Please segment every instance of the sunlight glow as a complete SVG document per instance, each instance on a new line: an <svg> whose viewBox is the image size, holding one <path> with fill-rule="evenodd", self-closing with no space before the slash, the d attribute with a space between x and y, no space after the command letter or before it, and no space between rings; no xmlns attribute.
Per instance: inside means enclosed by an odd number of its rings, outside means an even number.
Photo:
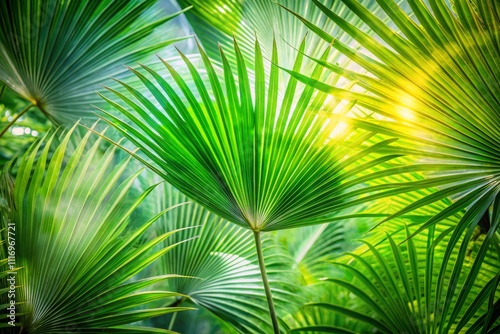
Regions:
<svg viewBox="0 0 500 334"><path fill-rule="evenodd" d="M339 122L332 132L331 133L329 137L331 139L342 134L347 129L348 125L342 122Z"/></svg>
<svg viewBox="0 0 500 334"><path fill-rule="evenodd" d="M251 262L242 257L238 256L238 255L221 252L210 252L210 255L218 256L222 259L227 262L234 262L239 263L243 265L249 265L252 263Z"/></svg>
<svg viewBox="0 0 500 334"><path fill-rule="evenodd" d="M399 99L400 105L396 108L396 112L398 116L407 120L416 120L415 113L413 110L416 106L416 102L415 98L408 94L404 93L400 95L398 99Z"/></svg>
<svg viewBox="0 0 500 334"><path fill-rule="evenodd" d="M231 12L231 9L225 4L222 6L217 6L217 9L223 14L228 13L226 12Z"/></svg>
<svg viewBox="0 0 500 334"><path fill-rule="evenodd" d="M24 128L22 127L17 127L17 126L12 128L11 133L15 136L19 136L24 134L25 132Z"/></svg>

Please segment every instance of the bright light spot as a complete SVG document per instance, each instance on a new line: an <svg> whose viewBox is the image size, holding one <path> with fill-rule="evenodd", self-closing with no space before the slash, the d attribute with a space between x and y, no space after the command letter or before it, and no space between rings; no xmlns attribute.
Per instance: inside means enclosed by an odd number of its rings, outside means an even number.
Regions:
<svg viewBox="0 0 500 334"><path fill-rule="evenodd" d="M413 107L416 103L415 99L410 95L408 94L404 94L400 96L399 100L401 104L407 107Z"/></svg>
<svg viewBox="0 0 500 334"><path fill-rule="evenodd" d="M220 252L210 252L210 255L220 256L219 257L227 262L235 262L240 263L244 265L249 265L252 263L251 262L240 256L232 254Z"/></svg>
<svg viewBox="0 0 500 334"><path fill-rule="evenodd" d="M408 120L414 120L415 118L414 112L411 110L407 108L403 107L397 107L397 111L400 117L401 117Z"/></svg>
<svg viewBox="0 0 500 334"><path fill-rule="evenodd" d="M8 119L9 122L13 120L13 117L11 116L9 116Z"/></svg>
<svg viewBox="0 0 500 334"><path fill-rule="evenodd" d="M221 13L225 14L226 12L226 11L223 7L219 6L217 6L217 8Z"/></svg>
<svg viewBox="0 0 500 334"><path fill-rule="evenodd" d="M415 120L416 117L414 111L413 111L417 104L415 98L408 94L404 93L399 96L399 100L400 104L396 109L397 115L407 120Z"/></svg>
<svg viewBox="0 0 500 334"><path fill-rule="evenodd" d="M10 110L8 110L5 112L5 116L10 116Z"/></svg>
<svg viewBox="0 0 500 334"><path fill-rule="evenodd" d="M23 127L13 127L11 131L12 134L16 136L18 136L23 135L25 130L24 129Z"/></svg>
<svg viewBox="0 0 500 334"><path fill-rule="evenodd" d="M37 137L39 133L39 132L35 130L34 129L31 133L32 136Z"/></svg>
<svg viewBox="0 0 500 334"><path fill-rule="evenodd" d="M31 133L31 129L28 127L24 129L24 134L30 134Z"/></svg>
<svg viewBox="0 0 500 334"><path fill-rule="evenodd" d="M343 123L344 122L339 122L336 126L331 133L329 137L332 138L336 137L342 134L347 128L348 127L347 124Z"/></svg>

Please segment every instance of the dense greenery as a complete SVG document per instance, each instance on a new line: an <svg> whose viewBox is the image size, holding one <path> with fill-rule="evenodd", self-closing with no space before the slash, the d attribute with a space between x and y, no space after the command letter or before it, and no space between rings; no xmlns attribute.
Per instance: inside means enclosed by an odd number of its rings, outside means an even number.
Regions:
<svg viewBox="0 0 500 334"><path fill-rule="evenodd" d="M489 333L500 333L500 2L488 0L241 0L129 0L123 1L7 0L0 3L0 296L2 333Z"/></svg>

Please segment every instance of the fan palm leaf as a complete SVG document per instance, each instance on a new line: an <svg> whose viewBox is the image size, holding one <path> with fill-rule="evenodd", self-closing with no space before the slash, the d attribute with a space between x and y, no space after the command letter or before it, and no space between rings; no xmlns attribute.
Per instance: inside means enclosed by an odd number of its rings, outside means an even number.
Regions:
<svg viewBox="0 0 500 334"><path fill-rule="evenodd" d="M123 75L127 71L122 65L129 62L139 60L178 39L165 39L165 23L180 13L164 16L155 5L156 0L138 1L123 1L89 2L60 0L56 1L24 0L18 1L8 1L0 3L0 80L31 103L12 120L12 124L34 106L38 108L55 124L73 123L80 118L86 119L94 117L90 103L99 103L99 99L95 94L95 90L109 77ZM159 26L163 29L161 39L155 31ZM1 132L1 137L8 127Z"/></svg>
<svg viewBox="0 0 500 334"><path fill-rule="evenodd" d="M106 120L136 144L152 162L147 164L166 180L189 197L223 218L252 230L254 234L265 287L269 286L266 278L261 249L260 232L289 228L330 221L327 215L350 205L345 200L344 189L359 185L355 175L373 166L392 159L399 155L377 155L376 150L391 144L394 138L357 150L358 144L374 136L375 132L358 132L353 129L340 136L330 136L338 122L327 122L310 110L323 104L326 98L326 94L315 94L310 86L299 90L296 79L289 79L285 97L278 99L278 69L274 66L267 80L263 66L263 59L259 43L255 43L255 86L253 98L249 83L247 67L236 42L234 48L238 60L237 73L237 86L231 67L221 49L224 89L205 52L200 50L206 69L208 86L186 57L186 62L196 85L196 91L192 90L168 63L163 62L190 105L183 105L169 83L149 68L142 66L156 82L157 86L139 71L133 70L162 106L160 110L134 88L122 83L134 98L133 100L111 89L127 108L109 98L103 97L136 126L132 126L106 112ZM371 160L362 165L353 167L358 158L373 155ZM293 67L300 70L303 57L299 54ZM278 63L277 48L273 47L272 61ZM321 71L318 65L312 75L319 76ZM212 87L213 95L209 96L206 86ZM346 136L353 142L344 145ZM277 320L274 318L274 327L277 332ZM341 183L351 180L347 187ZM270 290L266 288L270 301ZM305 42L300 45L303 51Z"/></svg>
<svg viewBox="0 0 500 334"><path fill-rule="evenodd" d="M275 1L269 0L251 0L237 1L215 0L179 0L179 4L184 8L193 7L185 15L208 55L213 59L217 59L219 55L219 44L226 50L233 48L233 37L237 39L242 53L249 61L248 68L254 69L253 59L254 39L257 38L260 42L264 57L271 58L273 40L275 35L278 50L281 55L280 62L284 67L293 66L296 57L289 51L289 45L299 45L304 36L308 33L308 28L295 18L292 14L282 11ZM324 18L321 11L311 3L291 0L279 0L280 4L287 7L300 14L323 29L329 31L334 31L334 35L345 43L350 44L353 39L331 21ZM321 2L326 6L357 26L362 24L362 20L351 20L358 18L339 1L327 0ZM326 44L318 37L310 36L304 51L308 55L320 57L322 52L321 45ZM328 58L329 62L338 62L341 55L340 51L330 52ZM227 59L233 65L237 62L235 53L227 52ZM370 7L374 7L369 0L361 2ZM310 64L304 64L304 68L311 68ZM306 58L303 62L309 62Z"/></svg>
<svg viewBox="0 0 500 334"><path fill-rule="evenodd" d="M443 269L443 262L451 232L456 222L451 221L432 226L429 230L407 240L398 247L398 240L404 240L405 236L396 239L389 235L386 241L376 246L366 241L368 251L362 254L350 253L354 263L338 263L343 268L354 276L355 282L335 278L328 281L338 284L348 289L370 307L370 312L357 312L338 304L326 303L311 303L309 307L318 307L345 315L366 323L385 333L475 333L481 331L485 333L494 333L498 328L498 305L500 298L498 287L500 277L498 242L496 246L487 240L495 237L491 232L485 239L479 241L479 246L469 252L464 266L460 265L464 262L460 249L456 249ZM324 324L317 324L303 328L295 328L297 332L316 329L325 332L336 332ZM458 267L462 274L454 283L454 272ZM407 229L406 238L412 233ZM471 264L479 263L479 267Z"/></svg>
<svg viewBox="0 0 500 334"><path fill-rule="evenodd" d="M333 87L290 70L293 76L324 92L329 92L340 98L355 99L358 105L375 113L374 120L346 119L350 124L399 137L400 149L414 155L418 160L406 168L406 172L420 173L421 180L411 181L387 192L388 195L430 187L437 191L413 201L385 219L391 219L416 210L422 210L437 202L448 200L449 204L420 222L420 227L412 233L419 233L432 225L457 214L461 214L448 241L440 270L442 278L452 255L459 248L459 259L465 259L469 245L484 237L491 245L499 245L491 235L497 238L495 220L499 213L500 168L499 153L500 133L497 126L500 122L499 81L499 62L498 33L500 25L498 1L455 1L451 4L441 0L431 1L427 4L422 1L404 1L402 8L392 1L377 1L387 17L397 29L393 30L355 1L342 0L354 13L377 33L377 38L370 37L344 20L317 1L314 2L324 13L358 41L372 56L360 53L299 16L302 21L316 33L361 66L369 75L350 70L316 59L325 67L358 83L367 93L357 93ZM448 291L455 291L465 264L457 261ZM471 273L480 272L481 262L475 261ZM444 288L442 280L439 287Z"/></svg>
<svg viewBox="0 0 500 334"><path fill-rule="evenodd" d="M342 69L335 65L319 61L327 68L351 79L369 93L361 94L332 87L289 71L293 75L321 90L343 98L356 100L357 104L380 115L371 121L351 119L352 124L368 129L373 129L399 137L401 148L421 159L413 165L414 171L425 172L426 182L408 184L408 190L417 189L421 185L438 187L439 191L431 196L423 198L395 213L394 217L448 197L452 197L453 203L443 211L423 224L420 230L466 208L477 212L459 225L461 231L471 225L477 225L498 196L500 180L499 158L500 134L497 126L500 122L499 81L499 61L498 34L500 24L498 2L454 0L452 7L443 0L430 1L427 6L421 0L405 2L411 13L406 12L393 1L378 1L388 19L392 20L398 30L392 30L366 8L354 1L342 0L354 13L377 33L378 38L370 37L315 0L315 4L334 22L356 39L363 48L372 53L372 57L359 53L303 18L298 17L316 33L365 69L370 75Z"/></svg>
<svg viewBox="0 0 500 334"><path fill-rule="evenodd" d="M219 218L198 204L190 203L176 208L163 215L153 226L151 230L160 235L172 230L184 229L171 237L159 246L166 247L197 236L196 240L178 245L152 265L152 274L176 274L184 276L166 281L169 290L177 292L186 296L178 300L178 306L190 301L205 308L225 321L231 324L239 331L245 333L268 333L272 331L268 318L266 300L262 287L259 268L253 245L253 237L250 231ZM291 276L282 257L277 257L274 248L267 239L265 255L268 272L274 287L272 291L277 303L278 313L288 311L292 295L283 289L291 290ZM152 202L146 201L149 210L160 211L188 201L187 197L167 183L157 188L149 197ZM278 289L278 284L284 287Z"/></svg>
<svg viewBox="0 0 500 334"><path fill-rule="evenodd" d="M128 228L130 214L152 189L139 196L132 205L124 205L123 198L138 174L134 173L122 181L118 181L127 166L128 159L113 166L114 147L101 154L98 149L100 140L90 145L89 138L91 131L81 140L69 158L67 150L73 129L64 136L48 161L48 153L56 133L34 144L28 152L21 158L13 189L7 174L2 174L2 197L11 198L7 211L2 210L9 218L2 221L2 240L8 240L2 246L2 254L14 255L7 263L2 262L2 270L20 268L14 273L9 273L9 277L15 279L15 297L2 293L2 305L15 301L16 312L14 320L16 326L6 325L5 332L52 333L65 333L77 330L86 333L106 332L111 333L162 333L169 332L160 329L125 326L130 323L173 312L189 309L180 307L165 307L136 309L140 305L147 305L157 300L179 297L179 293L163 291L141 291L145 288L172 277L168 275L149 277L135 281L130 279L168 251L175 245L156 251L152 249L176 231L171 231L158 236L146 244L140 245L137 240L162 213L158 214L135 230ZM2 278L2 288L6 287L6 280ZM4 189L9 189L10 195L6 196Z"/></svg>

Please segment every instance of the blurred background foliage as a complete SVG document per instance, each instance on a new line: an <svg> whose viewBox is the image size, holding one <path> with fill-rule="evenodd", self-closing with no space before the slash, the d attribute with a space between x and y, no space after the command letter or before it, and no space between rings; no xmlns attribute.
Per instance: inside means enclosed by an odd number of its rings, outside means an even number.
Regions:
<svg viewBox="0 0 500 334"><path fill-rule="evenodd" d="M29 57L43 41L57 46L57 37L37 26L47 39L30 39L25 50L6 43L11 28L0 23L0 130L5 128L38 98L44 107L31 107L0 138L0 215L1 219L0 288L7 289L8 223L14 221L23 227L16 248L38 241L53 258L39 259L47 276L60 274L76 288L89 284L82 275L91 272L99 284L92 285L89 294L99 295L103 286L118 299L71 304L75 315L52 306L59 295L35 296L24 290L19 306L24 316L14 329L1 322L2 333L70 333L75 331L121 333L273 333L251 231L220 218L161 179L162 174L138 142L123 139L114 122L96 121L106 113L123 120L122 114L95 93L104 91L102 84L131 99L138 92L159 109L156 91L122 65L138 69L142 63L171 84L173 79L156 55L167 61L186 81L187 87L195 92L197 83L176 47L192 62L212 102L215 94L196 42L210 57L219 79L225 74L220 56L221 47L234 71L241 69L232 45L236 39L245 60L252 89L256 83L254 47L257 39L262 49L266 76L272 72L273 37L279 52L279 99L286 97L289 80L297 80L298 86L292 105L308 86L316 88L308 111L338 122L328 140L345 139L343 148L364 148L397 137L395 144L361 157L347 169L360 169L355 187L346 192L353 204L327 216L326 223L262 233L265 262L282 333L500 333L500 211L499 112L500 6L497 1L479 0L337 1L249 0L164 0L156 1L126 1L119 6L123 11L109 18L111 34L80 36L99 47L97 51L79 44L81 54L68 47L68 59L88 61L94 71L74 71L70 79L52 83L58 87L45 96L35 96L30 75L15 77L17 84L5 84L11 73L7 59L21 60L19 67L46 70L48 83L52 78L46 64ZM54 259L63 259L65 250L47 244L69 240L76 246L87 241L92 249L73 254L91 262L108 251L121 260L98 272L56 266ZM81 217L95 217L103 231L91 238L81 232L86 222L57 215L71 197L80 205ZM15 10L43 8L43 1L29 0L7 1L0 18L32 33ZM143 249L159 258L141 258L126 275L107 277L130 259L115 251L120 243L126 244L131 255ZM50 3L69 7L84 31L92 17L79 16L85 2L55 0ZM65 327L43 327L29 331L36 323L50 323L52 307ZM126 28L119 24L128 7L145 10L130 16ZM394 159L363 169L371 160L394 154ZM187 105L187 99L174 84L171 94ZM28 288L31 283L27 266L19 269ZM106 178L96 170L101 165L115 170ZM305 54L302 69L293 68L299 54ZM42 216L45 228L40 230L34 214ZM13 185L20 185L27 191L14 195ZM110 79L115 76L127 84L131 91ZM103 1L94 18L113 1ZM70 70L64 59L53 64ZM91 319L101 319L96 328L89 325ZM121 318L111 323L104 319L116 315ZM311 80L311 72L316 66L319 74ZM66 233L56 235L50 225ZM1 290L4 311L6 290ZM122 197L116 203L111 200L119 193ZM52 174L54 182L41 180ZM90 182L101 179L100 188ZM30 89L18 88L28 81ZM95 55L105 49L105 58ZM127 118L126 125L138 124ZM121 227L112 231L110 223Z"/></svg>

